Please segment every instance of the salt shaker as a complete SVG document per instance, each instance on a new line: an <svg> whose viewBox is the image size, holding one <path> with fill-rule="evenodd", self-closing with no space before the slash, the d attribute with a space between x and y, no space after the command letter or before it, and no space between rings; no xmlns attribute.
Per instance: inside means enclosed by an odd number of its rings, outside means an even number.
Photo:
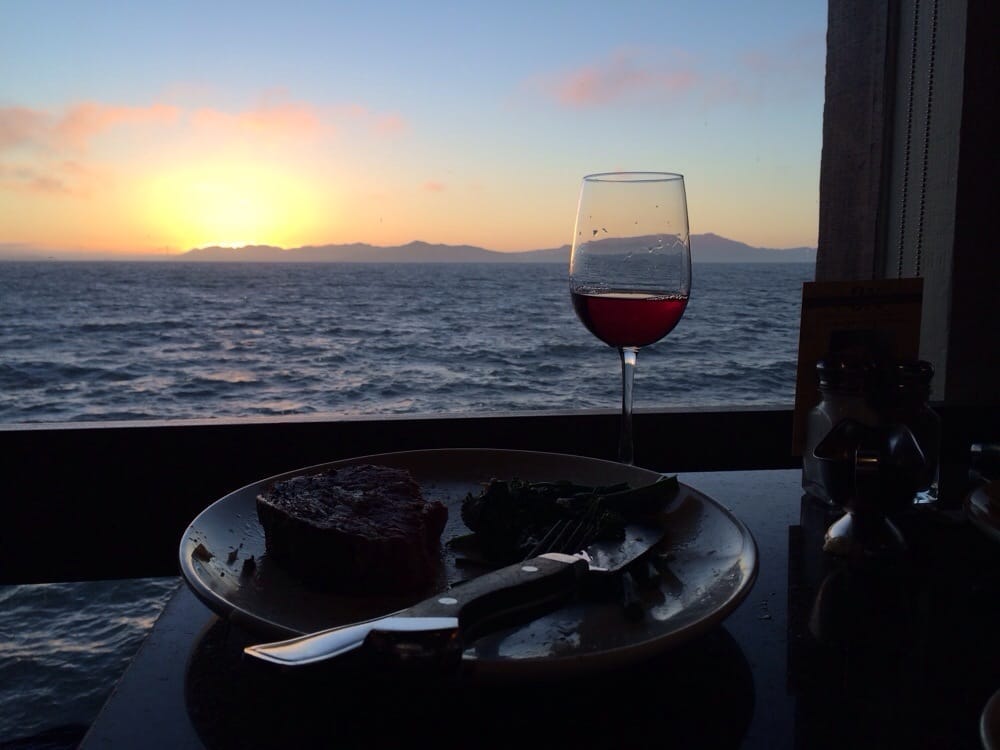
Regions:
<svg viewBox="0 0 1000 750"><path fill-rule="evenodd" d="M872 363L842 358L831 358L818 361L816 366L821 400L807 415L805 441L803 455L803 473L802 486L807 493L831 505L838 503L825 485L819 463L814 454L815 448L841 420L852 419L866 427L879 427L883 420L872 402L875 368Z"/></svg>

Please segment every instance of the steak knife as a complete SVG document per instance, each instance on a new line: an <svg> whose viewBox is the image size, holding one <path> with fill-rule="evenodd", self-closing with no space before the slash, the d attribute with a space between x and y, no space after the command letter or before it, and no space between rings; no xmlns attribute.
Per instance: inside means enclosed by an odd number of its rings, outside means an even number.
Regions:
<svg viewBox="0 0 1000 750"><path fill-rule="evenodd" d="M665 529L661 523L632 523L626 525L623 539L594 541L576 554L549 552L469 580L410 607L380 618L333 628L280 641L247 646L244 651L247 656L273 664L290 667L314 664L362 649L399 662L432 661L457 664L464 649L477 637L509 625L529 621L573 598L588 580L616 575L639 559L663 539Z"/></svg>

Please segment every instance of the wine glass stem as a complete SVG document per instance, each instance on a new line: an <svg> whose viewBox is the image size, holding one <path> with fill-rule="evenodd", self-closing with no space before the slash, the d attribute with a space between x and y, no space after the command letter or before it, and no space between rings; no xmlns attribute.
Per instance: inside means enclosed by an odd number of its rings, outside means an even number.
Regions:
<svg viewBox="0 0 1000 750"><path fill-rule="evenodd" d="M637 349L630 347L618 347L622 365L622 412L619 447L619 461L624 464L632 465L634 461L632 425L633 387L634 375L637 363Z"/></svg>

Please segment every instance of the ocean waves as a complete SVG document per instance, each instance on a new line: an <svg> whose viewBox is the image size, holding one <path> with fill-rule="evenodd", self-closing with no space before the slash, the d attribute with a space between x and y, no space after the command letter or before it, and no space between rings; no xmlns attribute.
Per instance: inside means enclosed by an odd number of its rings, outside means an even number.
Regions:
<svg viewBox="0 0 1000 750"><path fill-rule="evenodd" d="M618 354L592 337L574 316L568 297L565 268L546 264L322 265L105 263L0 263L0 423L141 419L173 419L302 414L357 417L388 414L618 408L620 381ZM801 282L812 277L808 265L705 265L694 269L692 299L681 325L663 341L640 352L636 381L636 408L791 403Z"/></svg>
<svg viewBox="0 0 1000 750"><path fill-rule="evenodd" d="M121 673L179 581L175 579L149 579L131 582L106 581L83 583L0 587L0 685L15 689L0 689L0 743L54 727L85 726L91 722L110 691L115 676Z"/></svg>

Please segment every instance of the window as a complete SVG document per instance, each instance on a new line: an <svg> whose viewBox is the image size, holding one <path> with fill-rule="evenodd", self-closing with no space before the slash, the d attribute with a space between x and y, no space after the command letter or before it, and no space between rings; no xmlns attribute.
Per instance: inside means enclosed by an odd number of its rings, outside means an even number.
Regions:
<svg viewBox="0 0 1000 750"><path fill-rule="evenodd" d="M640 355L636 408L792 403L800 283L812 277L816 239L826 20L824 1L764 3L682 3L480 5L376 3L350 9L319 2L284 11L268 5L175 3L110 9L71 4L5 7L0 28L0 257L21 262L0 262L0 423L327 414L340 415L614 408L619 400L616 358L576 322L566 294L565 267L580 177L588 171L666 169L686 173L695 267L691 305L671 337ZM399 260L444 261L459 258L478 264L400 264ZM331 257L363 265L299 263Z"/></svg>
<svg viewBox="0 0 1000 750"><path fill-rule="evenodd" d="M997 27L997 4L982 0L954 3L937 0L912 0L903 3L838 0L830 3L829 47L819 248L817 275L820 279L924 277L924 295L921 355L935 365L935 397L959 404L996 404L1000 358L993 343L1000 338L996 313L996 279L1000 270L1000 257L991 249L988 200L996 184L995 133L998 123L991 101L997 65L995 45L986 30Z"/></svg>

